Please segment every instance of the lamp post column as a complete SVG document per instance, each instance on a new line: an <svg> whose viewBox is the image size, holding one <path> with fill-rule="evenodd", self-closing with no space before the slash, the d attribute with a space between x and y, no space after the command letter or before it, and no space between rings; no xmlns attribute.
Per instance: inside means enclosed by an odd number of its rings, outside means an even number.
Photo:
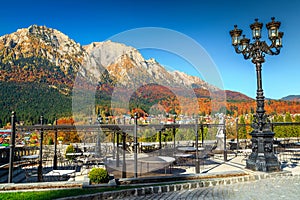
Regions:
<svg viewBox="0 0 300 200"><path fill-rule="evenodd" d="M254 129L250 134L252 137L251 141L252 143L252 152L249 157L246 161L246 168L259 171L280 171L280 163L277 158L274 154L273 149L273 144L274 132L271 131L269 122L266 113L265 115L264 102L265 98L263 94L262 83L262 78L261 74L262 68L262 64L264 61L263 57L259 58L251 61L256 65L257 83L257 94L256 99L257 105L256 114L252 126Z"/></svg>
<svg viewBox="0 0 300 200"><path fill-rule="evenodd" d="M234 46L236 53L244 55L244 59L252 59L252 63L255 64L257 80L257 92L256 101L257 105L256 112L252 125L253 130L250 134L252 137L252 152L246 162L246 168L258 171L271 172L280 170L280 163L274 154L273 149L273 142L274 134L271 130L269 121L264 108L264 102L265 98L263 94L261 73L262 69L262 65L265 61L264 58L266 54L271 55L278 55L282 46L282 42L283 32L279 32L280 22L276 22L274 17L271 17L272 21L266 24L266 28L268 29L268 37L271 42L270 46L264 41L260 41L261 35L261 30L263 26L256 18L254 23L250 25L252 31L254 43L250 43L250 39L245 38L245 34L241 40L240 38L242 31L235 25L233 30L229 31L232 38L232 45Z"/></svg>

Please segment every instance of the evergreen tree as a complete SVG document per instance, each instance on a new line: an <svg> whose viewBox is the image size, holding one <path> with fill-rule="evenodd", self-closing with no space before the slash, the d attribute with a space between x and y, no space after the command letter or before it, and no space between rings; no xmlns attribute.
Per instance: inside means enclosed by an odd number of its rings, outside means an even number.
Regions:
<svg viewBox="0 0 300 200"><path fill-rule="evenodd" d="M247 137L247 131L245 126L241 126L239 129L239 133L237 134L239 134L239 138L246 139ZM245 119L243 115L242 115L239 120L240 125L241 124L245 124Z"/></svg>

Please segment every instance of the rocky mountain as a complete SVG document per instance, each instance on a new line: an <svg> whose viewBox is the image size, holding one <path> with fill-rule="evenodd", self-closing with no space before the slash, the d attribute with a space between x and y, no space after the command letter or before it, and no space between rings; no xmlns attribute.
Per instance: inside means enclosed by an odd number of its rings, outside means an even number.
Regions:
<svg viewBox="0 0 300 200"><path fill-rule="evenodd" d="M19 29L15 32L0 37L0 81L33 82L45 82L54 87L66 86L65 89L70 90L73 84L75 76L79 71L84 75L88 74L97 78L99 78L99 71L103 71L104 68L100 66L96 66L94 62L80 44L69 38L69 37L57 30L43 26L33 25L27 28ZM84 69L80 66L86 66Z"/></svg>
<svg viewBox="0 0 300 200"><path fill-rule="evenodd" d="M49 28L42 26L33 25L27 28L19 29L14 33L5 35L0 38L1 60L4 65L8 64L13 65L19 64L18 60L26 58L39 58L46 59L56 66L59 66L61 70L65 72L70 74L77 69L84 58L84 53L81 46L77 43L65 35L58 31L54 29Z"/></svg>
<svg viewBox="0 0 300 200"><path fill-rule="evenodd" d="M0 118L4 119L9 121L9 111L14 110L23 113L24 118L33 118L27 114L32 114L37 121L39 113L47 113L47 107L52 109L52 113L71 113L72 91L75 80L82 80L80 87L87 88L91 88L89 84L94 83L97 85L96 104L109 107L110 102L110 96L115 88L119 86L130 88L137 85L148 85L161 91L166 91L156 86L165 86L176 89L177 94L189 98L185 91L190 91L194 92L198 98L202 98L209 99L212 91L220 94L221 90L209 84L195 76L191 76L179 71L168 71L154 59L146 60L136 48L110 41L100 42L94 42L86 46L82 46L61 32L57 30L43 26L33 25L27 28L18 29L15 33L8 34L0 37L0 86L1 93L0 104ZM63 105L55 106L51 105L54 101L49 98L50 94L56 95L57 104L61 103ZM165 100L167 95L157 95L157 93L147 95L154 98L161 96ZM226 92L232 94L232 98L238 97L239 100L245 96ZM41 104L33 98L40 98L44 100ZM146 96L142 92L138 92L141 97ZM155 99L157 102L163 99ZM54 114L48 117L54 118ZM33 95L29 94L32 92L36 93ZM32 102L29 106L28 102Z"/></svg>
<svg viewBox="0 0 300 200"><path fill-rule="evenodd" d="M219 90L198 78L200 77L190 76L180 71L169 72L154 59L145 60L138 50L132 47L110 41L102 42L94 42L91 44L83 47L64 34L57 30L43 26L33 25L27 28L18 29L16 32L0 37L0 81L8 81L45 82L54 87L63 87L60 85L66 85L65 89L71 89L76 75L93 80L93 82L98 82L106 71L108 72L110 77L119 85L130 86L138 84L155 84L174 87L188 87L199 88L214 90Z"/></svg>
<svg viewBox="0 0 300 200"><path fill-rule="evenodd" d="M126 86L138 85L147 84L155 84L174 87L200 87L204 89L219 90L211 85L210 85L202 80L198 77L188 75L182 72L176 71L172 72L168 71L162 66L154 59L145 60L141 54L138 50L132 47L110 41L104 42L95 42L91 44L84 47L88 54L94 59L97 64L105 67L114 80L117 80L119 84Z"/></svg>

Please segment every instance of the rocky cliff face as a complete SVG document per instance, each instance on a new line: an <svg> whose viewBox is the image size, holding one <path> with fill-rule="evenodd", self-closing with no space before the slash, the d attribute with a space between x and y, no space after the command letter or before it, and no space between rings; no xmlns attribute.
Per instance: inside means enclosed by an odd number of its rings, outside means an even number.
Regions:
<svg viewBox="0 0 300 200"><path fill-rule="evenodd" d="M172 72L168 71L162 66L154 59L145 60L138 50L132 47L110 41L105 42L96 42L86 46L84 48L90 56L94 59L97 64L105 67L114 80L117 80L119 84L126 86L149 84L153 83L155 84L173 87L200 87L204 89L218 90L214 87L205 82L198 77L188 75L182 72L176 71Z"/></svg>
<svg viewBox="0 0 300 200"><path fill-rule="evenodd" d="M15 61L23 58L38 57L46 59L50 61L53 65L58 66L67 74L68 72L76 70L86 55L81 46L73 40L59 31L43 26L32 25L30 27L17 30L16 32L0 37L0 45L2 61L3 64L9 63L12 65L16 64Z"/></svg>
<svg viewBox="0 0 300 200"><path fill-rule="evenodd" d="M25 81L46 82L50 85L59 85L64 84L71 88L76 76L87 77L94 82L98 82L104 74L108 74L115 84L126 86L150 84L155 84L173 87L199 87L205 89L209 89L218 90L197 77L191 76L179 71L169 72L154 59L145 60L138 50L132 47L110 41L102 42L94 42L83 47L64 34L57 30L43 26L33 25L27 28L20 29L13 33L0 37L0 80L5 81Z"/></svg>
<svg viewBox="0 0 300 200"><path fill-rule="evenodd" d="M99 79L101 71L105 70L102 66L97 66L95 62L87 53L80 44L71 39L60 31L42 26L33 25L27 28L19 29L16 32L0 37L0 80L5 81L15 81L19 82L23 81L28 82L47 82L49 85L57 87L57 86L66 85L70 91L77 73L83 76L88 76L95 79Z"/></svg>

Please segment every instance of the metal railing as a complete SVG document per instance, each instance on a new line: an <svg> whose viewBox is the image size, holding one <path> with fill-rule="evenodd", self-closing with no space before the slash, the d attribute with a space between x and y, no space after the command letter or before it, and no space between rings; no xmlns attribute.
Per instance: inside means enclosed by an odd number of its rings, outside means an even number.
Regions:
<svg viewBox="0 0 300 200"><path fill-rule="evenodd" d="M165 130L170 129L176 134L176 129L193 129L195 133L195 137L194 144L196 147L200 146L204 147L206 142L211 141L216 142L215 133L207 131L205 134L205 129L209 130L213 128L224 127L224 140L223 160L227 160L228 144L225 124L205 124L201 123L187 124L137 124L136 120L134 124L105 124L83 125L45 125L23 126L13 126L11 135L14 135L18 132L36 131L40 133L40 144L43 144L43 139L42 135L49 131L55 131L55 136L54 140L53 169L57 168L58 157L57 156L57 131L63 131L66 135L69 131L86 132L94 132L98 133L100 128L104 132L113 133L113 153L120 154L119 141L122 137L122 150L124 160L124 153L126 150L126 141L129 136L126 132L130 132L139 131L140 128L144 129L147 128L156 130L158 133L163 134ZM4 150L6 156L0 156L0 163L8 162L10 166L10 175L14 167L10 165L15 161L19 161L21 155L27 155L31 153L17 153L23 151L15 147L14 141L12 141L11 145L7 148L0 149L0 155L4 155ZM276 126L299 126L300 122L292 123L272 122L271 126L272 131ZM239 140L240 140L238 132L240 127L252 125L250 124L242 124L236 123L236 134L237 144L236 149L239 149ZM39 166L42 170L43 145L40 145L39 150ZM195 164L196 173L200 172L199 168L198 151L196 151ZM138 142L134 142L133 145L134 153L137 154L140 147ZM161 136L158 145L158 149L162 149L163 147ZM176 143L174 138L173 144L174 152L176 149ZM135 177L137 177L137 167L135 166ZM15 124L15 118L12 117L12 124ZM41 173L38 180L42 181ZM13 150L13 155L7 150ZM136 166L137 165L136 156L134 156ZM122 175L126 177L126 172ZM117 138L117 142L115 142L116 136ZM136 137L137 133L133 136ZM24 147L25 150L28 147ZM119 136L122 136L120 139ZM119 158L118 154L117 158Z"/></svg>

